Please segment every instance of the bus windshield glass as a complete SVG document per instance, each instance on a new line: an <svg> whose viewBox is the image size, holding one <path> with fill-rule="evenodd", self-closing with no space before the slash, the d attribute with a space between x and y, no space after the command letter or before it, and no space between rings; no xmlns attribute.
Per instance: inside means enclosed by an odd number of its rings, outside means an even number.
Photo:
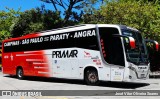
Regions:
<svg viewBox="0 0 160 99"><path fill-rule="evenodd" d="M123 35L130 36L134 38L135 39L136 47L135 49L128 48L127 46L127 42L124 38L125 53L126 52L127 61L135 64L138 65L148 64L149 60L148 62L148 56L146 48L145 43L139 31L137 31L129 29L123 29L122 32Z"/></svg>

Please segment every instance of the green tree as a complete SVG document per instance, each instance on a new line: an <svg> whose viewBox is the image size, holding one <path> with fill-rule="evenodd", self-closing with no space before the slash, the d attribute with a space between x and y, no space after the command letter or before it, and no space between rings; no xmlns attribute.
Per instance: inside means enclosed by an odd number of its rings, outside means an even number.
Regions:
<svg viewBox="0 0 160 99"><path fill-rule="evenodd" d="M10 37L11 33L10 35L10 28L13 23L14 25L14 23L13 19L14 21L18 15L19 16L21 14L20 9L19 7L18 11L16 11L12 9L6 8L6 11L0 11L0 24L1 22L0 29L0 42L5 39Z"/></svg>
<svg viewBox="0 0 160 99"><path fill-rule="evenodd" d="M63 23L62 25L62 20L59 13L49 10L47 10L42 7L40 8L33 9L23 12L25 13L23 13L15 20L14 21L15 24L12 24L11 29L12 37L22 36L23 35L33 32L38 32L40 31L52 29L62 27Z"/></svg>
<svg viewBox="0 0 160 99"><path fill-rule="evenodd" d="M143 34L146 38L154 39L160 41L160 20L160 15L159 6L158 4L148 3L143 3L137 2L134 0L124 1L126 0L118 1L113 0L115 1L108 2L98 10L93 13L95 14L88 16L90 15L86 15L84 18L84 23L97 23L114 24L120 24L125 25L139 29Z"/></svg>
<svg viewBox="0 0 160 99"><path fill-rule="evenodd" d="M156 4L160 4L160 1L158 0L118 0L121 1L125 2L128 1L134 1L144 3L151 3Z"/></svg>

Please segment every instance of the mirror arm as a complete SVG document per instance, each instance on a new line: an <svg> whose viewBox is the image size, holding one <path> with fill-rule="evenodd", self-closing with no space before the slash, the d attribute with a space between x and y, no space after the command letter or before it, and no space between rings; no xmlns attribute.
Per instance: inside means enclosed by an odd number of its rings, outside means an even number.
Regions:
<svg viewBox="0 0 160 99"><path fill-rule="evenodd" d="M158 52L159 47L158 42L154 40L144 39L144 40L147 44L149 42L155 44L156 49Z"/></svg>
<svg viewBox="0 0 160 99"><path fill-rule="evenodd" d="M113 37L130 37L128 36L116 34L113 34Z"/></svg>
<svg viewBox="0 0 160 99"><path fill-rule="evenodd" d="M135 41L133 37L124 35L114 34L113 33L113 37L121 37L125 38L125 37L129 39L130 45L132 49L133 47L133 50L136 46L135 45Z"/></svg>

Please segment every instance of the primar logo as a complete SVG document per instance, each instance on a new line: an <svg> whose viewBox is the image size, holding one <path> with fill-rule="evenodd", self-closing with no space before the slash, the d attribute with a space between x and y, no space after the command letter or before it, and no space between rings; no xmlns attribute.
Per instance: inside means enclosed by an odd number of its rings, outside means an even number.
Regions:
<svg viewBox="0 0 160 99"><path fill-rule="evenodd" d="M138 69L147 69L147 67L138 67Z"/></svg>
<svg viewBox="0 0 160 99"><path fill-rule="evenodd" d="M73 58L77 57L78 51L79 50L65 50L61 51L53 51L52 54L52 58Z"/></svg>

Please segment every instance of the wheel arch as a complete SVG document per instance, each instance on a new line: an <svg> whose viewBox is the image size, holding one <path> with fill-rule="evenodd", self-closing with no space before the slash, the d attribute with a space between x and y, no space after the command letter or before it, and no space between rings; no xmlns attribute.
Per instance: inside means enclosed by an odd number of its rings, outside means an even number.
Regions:
<svg viewBox="0 0 160 99"><path fill-rule="evenodd" d="M16 73L17 71L17 70L21 68L23 70L22 66L17 66L16 69Z"/></svg>
<svg viewBox="0 0 160 99"><path fill-rule="evenodd" d="M16 69L16 75L19 80L25 79L24 78L24 71L22 67L23 66L17 66Z"/></svg>
<svg viewBox="0 0 160 99"><path fill-rule="evenodd" d="M16 66L15 76L16 74L17 76L17 73L18 69L22 69L23 71L24 73L24 71L23 67L19 65L20 66Z"/></svg>
<svg viewBox="0 0 160 99"><path fill-rule="evenodd" d="M91 70L96 70L96 71L99 77L99 75L98 68L96 66L90 65L88 66L86 66L83 71L83 78L84 80L86 71L90 69Z"/></svg>

